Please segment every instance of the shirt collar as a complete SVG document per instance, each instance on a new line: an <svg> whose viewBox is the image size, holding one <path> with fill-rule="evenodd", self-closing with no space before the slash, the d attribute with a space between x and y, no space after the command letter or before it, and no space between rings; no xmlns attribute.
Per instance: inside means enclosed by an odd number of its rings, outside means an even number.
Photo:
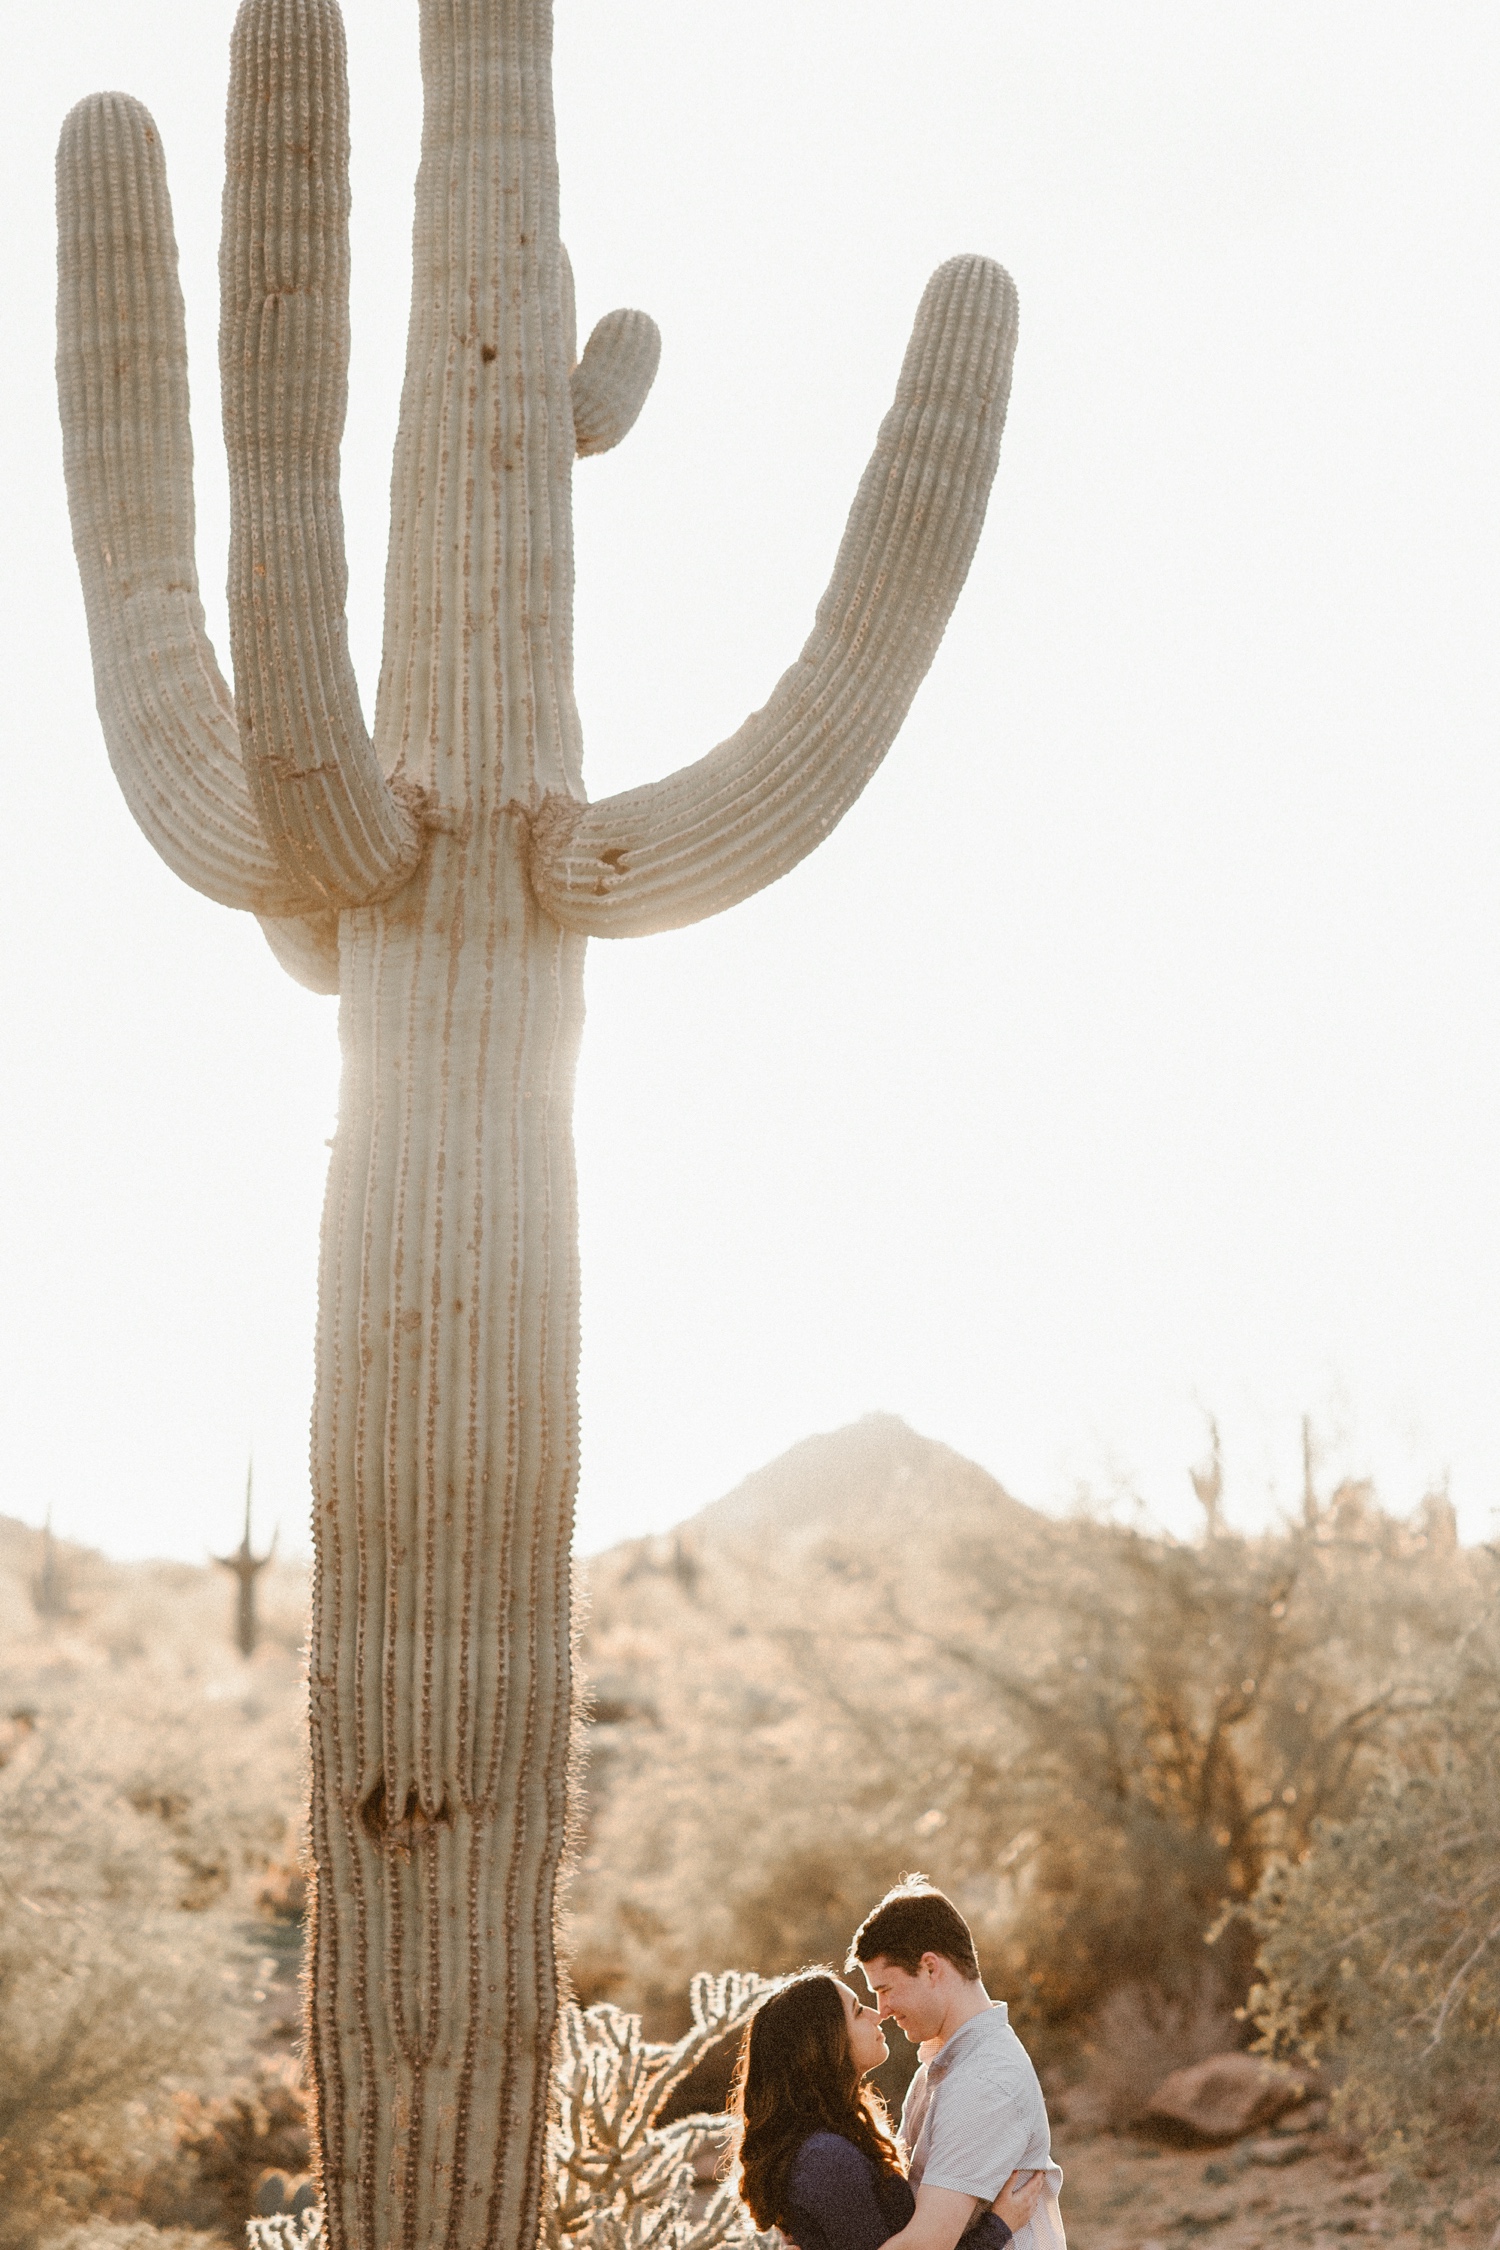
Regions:
<svg viewBox="0 0 1500 2250"><path fill-rule="evenodd" d="M980 2025L996 2022L1002 2026L1008 2025L1008 2005L1003 2001L999 2001L968 2019L955 2030L931 2058L927 2066L929 2084L941 2079L951 2067L966 2036L976 2031Z"/></svg>

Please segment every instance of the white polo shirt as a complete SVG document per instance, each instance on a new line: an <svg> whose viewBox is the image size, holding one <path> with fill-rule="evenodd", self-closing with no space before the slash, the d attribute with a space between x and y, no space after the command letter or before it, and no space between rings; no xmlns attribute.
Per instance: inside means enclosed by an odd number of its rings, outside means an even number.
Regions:
<svg viewBox="0 0 1500 2250"><path fill-rule="evenodd" d="M902 2110L901 2135L909 2155L909 2177L913 2189L925 2185L953 2190L991 2203L1013 2170L1047 2170L1049 2183L1031 2223L1015 2237L1015 2250L1067 2250L1057 2199L1063 2175L1051 2159L1049 2126L1043 2094L1029 2055L1008 2022L1007 2006L1001 2001L962 2024L916 2072Z"/></svg>

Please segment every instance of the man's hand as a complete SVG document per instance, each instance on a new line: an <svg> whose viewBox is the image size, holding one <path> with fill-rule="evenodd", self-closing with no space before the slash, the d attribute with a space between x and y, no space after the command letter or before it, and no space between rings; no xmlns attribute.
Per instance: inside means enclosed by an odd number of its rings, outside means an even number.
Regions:
<svg viewBox="0 0 1500 2250"><path fill-rule="evenodd" d="M1011 2174L991 2208L1014 2235L1029 2223L1045 2189L1046 2173L1040 2170L1029 2172L1018 2170Z"/></svg>

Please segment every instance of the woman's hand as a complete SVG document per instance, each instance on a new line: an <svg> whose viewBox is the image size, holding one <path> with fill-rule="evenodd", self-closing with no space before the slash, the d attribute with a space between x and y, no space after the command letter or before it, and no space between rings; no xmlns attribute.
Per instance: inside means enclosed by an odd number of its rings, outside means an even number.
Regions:
<svg viewBox="0 0 1500 2250"><path fill-rule="evenodd" d="M1014 2236L1028 2224L1045 2189L1046 2173L1040 2170L1029 2172L1019 2170L1012 2173L991 2207Z"/></svg>

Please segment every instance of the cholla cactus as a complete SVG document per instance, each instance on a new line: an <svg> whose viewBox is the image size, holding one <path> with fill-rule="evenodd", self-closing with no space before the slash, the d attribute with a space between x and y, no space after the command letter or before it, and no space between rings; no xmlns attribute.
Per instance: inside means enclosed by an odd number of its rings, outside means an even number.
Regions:
<svg viewBox="0 0 1500 2250"><path fill-rule="evenodd" d="M324 2212L318 2205L296 2214L277 2214L248 2220L246 2230L250 2250L322 2250L326 2232Z"/></svg>
<svg viewBox="0 0 1500 2250"><path fill-rule="evenodd" d="M675 2045L647 2042L639 2018L609 2006L565 2010L560 2026L556 2068L557 2108L553 2137L554 2195L549 2233L554 2244L577 2244L579 2250L711 2250L755 2235L733 2188L726 2181L695 2214L696 2164L702 2152L723 2146L725 2118L695 2114L662 2126L653 2122L671 2094L710 2047L743 2025L770 1984L754 1976L731 1974L717 1979L701 1974L691 1983L692 2027Z"/></svg>
<svg viewBox="0 0 1500 2250"><path fill-rule="evenodd" d="M553 1906L566 1837L571 1715L570 1547L577 1462L578 1287L570 1090L583 1016L583 940L681 926L746 898L810 853L852 803L891 743L936 649L974 552L997 459L1016 330L1013 285L989 259L956 257L934 275L809 640L762 708L729 740L674 776L590 806L572 678L572 463L616 443L638 413L656 365L657 331L643 313L609 314L577 354L572 282L562 244L551 85L552 0L420 0L424 117L407 364L392 478L385 649L371 733L348 658L339 464L349 347L349 123L343 25L335 0L244 0L233 32L221 260L221 379L230 480L232 697L205 634L195 558L184 322L162 145L149 114L124 94L95 95L69 115L59 148L59 384L69 498L106 746L129 807L169 867L212 899L256 914L290 973L339 997L344 1077L324 1214L313 1457L315 1572L309 1662L315 1922L310 1951L309 2049L331 2247L531 2245L543 2203L551 2047L559 2002Z"/></svg>

